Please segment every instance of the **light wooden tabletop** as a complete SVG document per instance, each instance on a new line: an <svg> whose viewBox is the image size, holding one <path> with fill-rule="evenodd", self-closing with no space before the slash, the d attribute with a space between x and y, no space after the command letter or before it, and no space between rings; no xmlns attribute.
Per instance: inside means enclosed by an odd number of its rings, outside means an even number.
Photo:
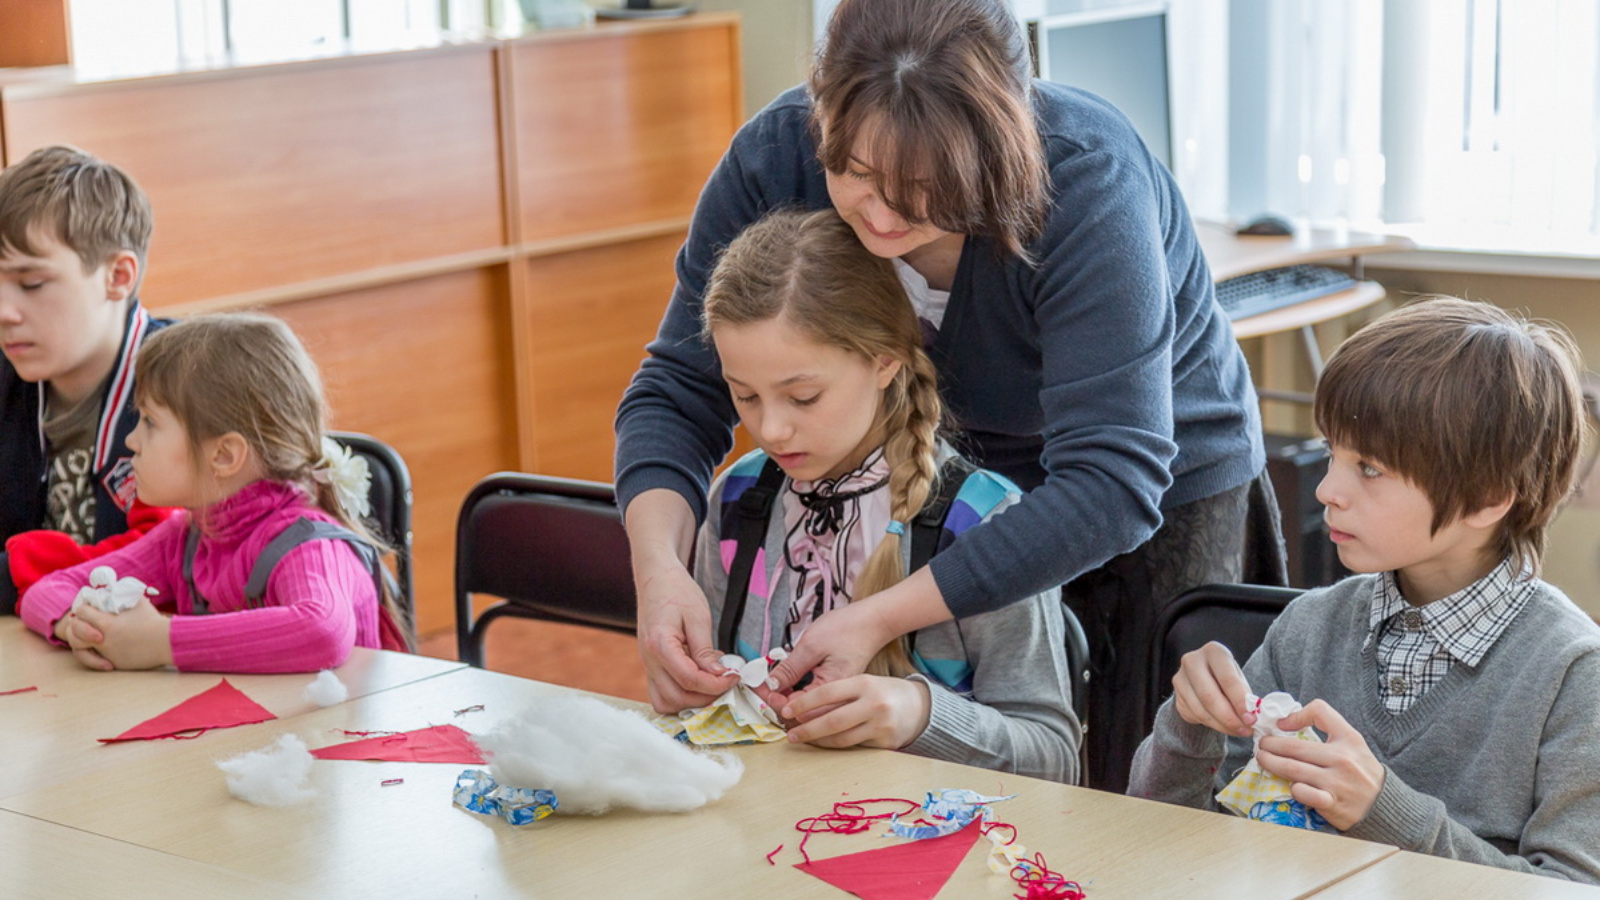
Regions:
<svg viewBox="0 0 1600 900"><path fill-rule="evenodd" d="M78 900L129 900L136 897L159 897L165 900L280 900L312 897L274 883L30 817L0 810L0 845L5 848L0 857L0 894L11 900L57 900L68 897Z"/></svg>
<svg viewBox="0 0 1600 900"><path fill-rule="evenodd" d="M1520 900L1600 900L1600 888L1541 876L1536 876L1410 852L1398 852L1317 894L1317 900L1413 900L1424 897L1449 898L1502 898Z"/></svg>
<svg viewBox="0 0 1600 900"><path fill-rule="evenodd" d="M110 738L219 683L223 675L166 671L103 673L84 668L69 653L27 630L16 617L0 617L0 693L33 687L37 690L0 696L0 797L77 778L86 772L130 762L146 762L161 754L171 741L141 741L101 746L97 738ZM357 648L336 672L354 698L462 668L459 662ZM281 719L318 708L303 695L314 674L290 675L228 675L226 680Z"/></svg>
<svg viewBox="0 0 1600 900"><path fill-rule="evenodd" d="M214 760L266 746L291 731L313 748L344 740L339 731L405 730L452 722L475 734L566 689L475 669L462 669L286 719L210 733L192 742L162 742L161 755L98 768L74 780L71 791L44 789L10 795L0 806L317 896L474 896L478 897L713 896L776 898L845 896L798 870L796 820L825 812L841 798L920 797L928 791L951 786L1018 797L996 807L1000 818L1018 826L1023 845L1043 852L1054 868L1086 884L1093 899L1236 896L1265 900L1306 896L1394 853L1394 848L1252 822L885 751L830 751L781 743L735 748L747 768L741 782L721 800L695 812L677 815L616 812L600 817L558 816L521 828L461 810L451 804L451 788L463 765L372 762L317 761L311 779L318 796L294 808L258 808L230 797ZM940 895L944 897L1011 897L1016 885L986 869L979 844ZM885 846L876 836L821 834L806 849L816 859ZM479 703L483 711L456 713Z"/></svg>

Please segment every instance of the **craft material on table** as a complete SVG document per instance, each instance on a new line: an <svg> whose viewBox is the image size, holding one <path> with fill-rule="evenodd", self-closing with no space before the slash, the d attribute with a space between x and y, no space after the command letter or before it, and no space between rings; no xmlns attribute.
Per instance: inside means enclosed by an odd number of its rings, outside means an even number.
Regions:
<svg viewBox="0 0 1600 900"><path fill-rule="evenodd" d="M304 694L306 699L324 708L344 702L348 698L349 690L330 668L321 671L311 683L307 685Z"/></svg>
<svg viewBox="0 0 1600 900"><path fill-rule="evenodd" d="M1301 740L1320 742L1320 738L1310 726L1295 732L1288 732L1277 727L1280 719L1302 709L1302 705L1286 692L1272 692L1263 697L1247 694L1247 701L1258 714L1253 729L1254 752L1246 766L1215 796L1220 804L1239 815L1250 819L1327 832L1336 831L1318 812L1293 798L1290 780L1263 770L1256 759L1261 738L1270 735L1295 737Z"/></svg>
<svg viewBox="0 0 1600 900"><path fill-rule="evenodd" d="M561 799L561 813L601 814L617 807L660 812L680 812L695 809L716 800L740 780L744 765L731 754L696 750L662 734L639 713L610 706L590 697L561 695L526 708L476 740L491 759L491 774L502 785L553 790Z"/></svg>
<svg viewBox="0 0 1600 900"><path fill-rule="evenodd" d="M363 739L322 747L310 752L313 757L325 760L397 761L434 763L483 764L487 761L482 751L469 734L456 726L447 724L408 732L382 733L372 736L359 732L344 732Z"/></svg>
<svg viewBox="0 0 1600 900"><path fill-rule="evenodd" d="M752 689L767 682L771 664L785 658L784 650L777 648L768 657L747 661L737 655L729 654L722 657L722 665L740 672L740 681L706 706L684 710L675 715L659 715L651 721L668 736L699 746L721 746L776 741L786 736L780 716Z"/></svg>
<svg viewBox="0 0 1600 900"><path fill-rule="evenodd" d="M453 793L453 803L470 811L486 815L497 815L513 825L527 825L551 815L559 806L557 795L550 790L502 786L486 771L468 769L459 774Z"/></svg>
<svg viewBox="0 0 1600 900"><path fill-rule="evenodd" d="M102 743L168 738L187 739L198 737L210 730L257 723L275 719L275 714L256 703L223 678L217 685L133 727L113 738L99 738Z"/></svg>
<svg viewBox="0 0 1600 900"><path fill-rule="evenodd" d="M276 743L262 749L217 762L218 767L225 775L230 794L253 804L278 807L300 803L316 794L307 784L314 761L305 743L293 733L282 735Z"/></svg>

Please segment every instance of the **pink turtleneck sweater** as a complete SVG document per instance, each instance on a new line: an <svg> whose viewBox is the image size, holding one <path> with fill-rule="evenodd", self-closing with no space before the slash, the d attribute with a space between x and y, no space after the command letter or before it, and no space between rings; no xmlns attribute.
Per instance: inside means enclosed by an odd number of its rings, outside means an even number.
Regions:
<svg viewBox="0 0 1600 900"><path fill-rule="evenodd" d="M152 600L159 609L172 614L171 640L175 667L185 671L261 673L313 671L342 664L354 645L379 648L378 599L372 578L352 549L342 541L312 540L286 554L270 577L262 608L245 609L244 590L257 557L272 539L300 517L333 521L296 486L265 480L253 483L204 512L206 531L198 546L193 568L194 585L210 604L211 614L192 615L192 599L182 571L189 514L178 514L121 550L44 577L23 596L19 611L27 626L55 642L54 624L68 612L95 565L109 565L119 577L134 576L160 591Z"/></svg>

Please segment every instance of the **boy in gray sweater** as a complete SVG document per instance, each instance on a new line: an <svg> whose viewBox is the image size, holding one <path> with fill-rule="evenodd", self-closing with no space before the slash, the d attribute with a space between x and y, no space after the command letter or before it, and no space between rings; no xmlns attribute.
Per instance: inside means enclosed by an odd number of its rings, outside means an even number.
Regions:
<svg viewBox="0 0 1600 900"><path fill-rule="evenodd" d="M1262 769L1292 782L1292 795L1345 834L1420 852L1589 883L1600 883L1600 627L1555 588L1536 578L1548 524L1570 491L1584 426L1577 351L1565 333L1485 305L1442 297L1401 308L1356 333L1333 355L1317 387L1315 418L1331 449L1328 473L1317 492L1342 563L1361 574L1304 595L1287 607L1241 672L1228 649L1215 642L1184 656L1173 690L1135 759L1129 794L1216 809L1215 795L1251 757L1249 693L1288 692L1306 706L1278 723L1288 733L1311 725L1328 738L1322 744L1278 736L1262 738L1255 758Z"/></svg>

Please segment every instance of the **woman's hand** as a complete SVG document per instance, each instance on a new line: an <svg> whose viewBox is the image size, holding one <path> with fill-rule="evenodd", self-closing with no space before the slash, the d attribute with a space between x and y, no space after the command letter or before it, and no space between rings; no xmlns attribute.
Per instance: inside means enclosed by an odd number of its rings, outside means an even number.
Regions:
<svg viewBox="0 0 1600 900"><path fill-rule="evenodd" d="M1327 734L1328 740L1322 743L1290 737L1269 736L1261 739L1256 758L1263 769L1292 782L1291 793L1294 799L1316 810L1337 829L1345 832L1361 821L1371 808L1385 781L1387 771L1371 752L1362 735L1325 701L1318 698L1297 712L1278 720L1278 727L1285 731L1297 731L1310 725Z"/></svg>
<svg viewBox="0 0 1600 900"><path fill-rule="evenodd" d="M722 654L714 645L709 607L702 591L684 567L665 567L639 584L637 633L639 649L646 671L651 704L657 713L670 714L685 709L705 706L736 684L738 673L720 663Z"/></svg>
<svg viewBox="0 0 1600 900"><path fill-rule="evenodd" d="M790 696L788 708L801 723L789 730L788 740L835 748L863 746L887 749L899 749L913 742L927 727L931 710L930 687L918 680L869 675L859 675L810 687Z"/></svg>
<svg viewBox="0 0 1600 900"><path fill-rule="evenodd" d="M1249 687L1232 653L1223 645L1214 641L1182 656L1179 672L1173 678L1175 710L1183 720L1192 724L1204 726L1225 734L1249 737L1257 714L1247 706Z"/></svg>
<svg viewBox="0 0 1600 900"><path fill-rule="evenodd" d="M73 612L69 612L56 622L54 630L56 638L68 645L74 656L84 667L99 671L111 671L116 667L97 651L97 647L104 640L104 636L100 631L85 623Z"/></svg>
<svg viewBox="0 0 1600 900"><path fill-rule="evenodd" d="M788 691L809 672L813 675L813 685L842 680L863 673L873 657L891 640L920 628L950 619L951 615L929 569L925 566L901 582L879 593L830 611L811 623L785 659L772 669L767 686L781 693ZM795 718L786 710L779 710L785 718Z"/></svg>
<svg viewBox="0 0 1600 900"><path fill-rule="evenodd" d="M170 636L171 621L153 606L148 598L141 598L135 606L118 614L107 613L88 605L81 607L75 615L79 629L92 629L102 635L102 639L94 648L108 663L108 667L126 670L152 669L172 665L173 659Z"/></svg>

